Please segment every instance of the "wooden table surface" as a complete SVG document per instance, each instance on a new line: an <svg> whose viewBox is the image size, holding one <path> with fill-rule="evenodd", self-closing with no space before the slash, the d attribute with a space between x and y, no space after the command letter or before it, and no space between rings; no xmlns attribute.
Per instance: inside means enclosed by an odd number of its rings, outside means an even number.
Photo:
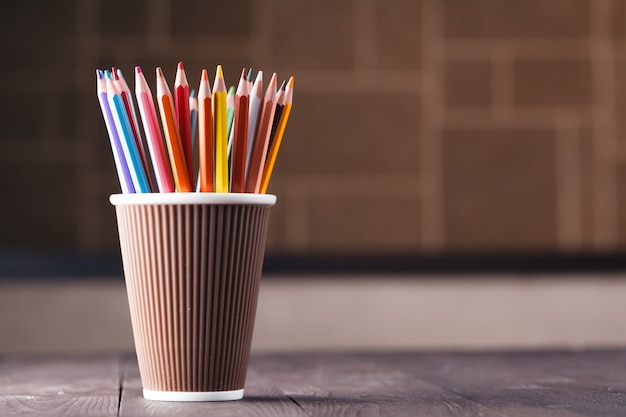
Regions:
<svg viewBox="0 0 626 417"><path fill-rule="evenodd" d="M132 354L21 355L15 354L0 355L0 415L61 416L280 416L626 416L626 350L489 352L409 352L256 354L252 356L243 400L217 403L174 403L143 400L136 359Z"/></svg>

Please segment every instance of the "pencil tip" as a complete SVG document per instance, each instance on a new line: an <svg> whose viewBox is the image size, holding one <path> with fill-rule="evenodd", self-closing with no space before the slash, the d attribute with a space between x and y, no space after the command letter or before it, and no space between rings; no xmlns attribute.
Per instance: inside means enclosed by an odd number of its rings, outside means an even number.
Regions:
<svg viewBox="0 0 626 417"><path fill-rule="evenodd" d="M236 86L230 86L228 92L229 95L234 95L236 90L235 87Z"/></svg>
<svg viewBox="0 0 626 417"><path fill-rule="evenodd" d="M195 98L197 97L197 93L195 89L192 89L190 93L190 98Z"/></svg>
<svg viewBox="0 0 626 417"><path fill-rule="evenodd" d="M156 69L156 73L157 77L163 77L163 72L161 67L157 67Z"/></svg>
<svg viewBox="0 0 626 417"><path fill-rule="evenodd" d="M216 74L216 78L223 78L223 74L222 67L223 66L219 65L218 64Z"/></svg>
<svg viewBox="0 0 626 417"><path fill-rule="evenodd" d="M286 89L286 85L287 81L285 80L283 80L281 84L279 89L281 90L285 90Z"/></svg>
<svg viewBox="0 0 626 417"><path fill-rule="evenodd" d="M203 80L207 80L208 82L208 74L206 69L203 69L202 71L201 78Z"/></svg>
<svg viewBox="0 0 626 417"><path fill-rule="evenodd" d="M184 69L182 61L178 63L178 65L177 69L183 71L184 71Z"/></svg>
<svg viewBox="0 0 626 417"><path fill-rule="evenodd" d="M253 72L252 68L250 68L247 75L247 81L252 82L253 78Z"/></svg>
<svg viewBox="0 0 626 417"><path fill-rule="evenodd" d="M270 80L270 85L278 83L277 82L277 73L273 73L273 74Z"/></svg>
<svg viewBox="0 0 626 417"><path fill-rule="evenodd" d="M246 69L244 68L243 67L241 75L240 79L241 78L245 79L246 77Z"/></svg>
<svg viewBox="0 0 626 417"><path fill-rule="evenodd" d="M256 79L256 81L262 81L263 77L263 71L258 71Z"/></svg>
<svg viewBox="0 0 626 417"><path fill-rule="evenodd" d="M292 75L289 80L288 85L289 88L293 88L294 84L294 78Z"/></svg>
<svg viewBox="0 0 626 417"><path fill-rule="evenodd" d="M111 79L111 74L109 70L107 69L108 70L104 70L104 75L106 79Z"/></svg>
<svg viewBox="0 0 626 417"><path fill-rule="evenodd" d="M98 69L96 69L95 72L96 72L96 76L99 78L103 78L102 70Z"/></svg>
<svg viewBox="0 0 626 417"><path fill-rule="evenodd" d="M112 67L112 71L113 79L117 81L118 79L119 81L119 76L118 71L116 67Z"/></svg>
<svg viewBox="0 0 626 417"><path fill-rule="evenodd" d="M137 74L141 74L142 72L142 71L140 67L141 66L137 66L135 67L135 71Z"/></svg>

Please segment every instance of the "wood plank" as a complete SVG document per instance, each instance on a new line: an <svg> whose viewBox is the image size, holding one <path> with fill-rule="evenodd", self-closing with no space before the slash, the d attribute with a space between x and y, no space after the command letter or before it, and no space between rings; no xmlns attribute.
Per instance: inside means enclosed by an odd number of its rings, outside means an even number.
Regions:
<svg viewBox="0 0 626 417"><path fill-rule="evenodd" d="M285 355L260 355L252 357L252 366L293 401L300 405L310 416L413 416L420 415L435 416L503 416L503 414L472 400L458 395L428 382L405 370L403 361L393 361L393 355L375 354L357 354L335 353L309 354L304 353Z"/></svg>
<svg viewBox="0 0 626 417"><path fill-rule="evenodd" d="M116 416L127 416L190 415L287 416L411 416L418 415L441 416L611 416L626 415L626 350L515 352L433 352L256 354L252 357L244 399L240 401L213 403L179 403L148 401L143 399L135 355L0 355L0 415L52 416ZM120 374L124 375L120 404Z"/></svg>
<svg viewBox="0 0 626 417"><path fill-rule="evenodd" d="M119 397L120 359L118 355L6 355L0 359L0 415L5 416L13 415L46 417L67 416L117 416Z"/></svg>
<svg viewBox="0 0 626 417"><path fill-rule="evenodd" d="M121 399L120 416L142 417L147 416L174 416L179 417L207 415L215 416L268 417L280 417L284 416L303 417L309 416L302 409L276 388L251 367L248 372L244 389L244 396L243 400L224 402L167 402L144 400L142 393L142 387L136 359L130 361L123 382L123 387Z"/></svg>
<svg viewBox="0 0 626 417"><path fill-rule="evenodd" d="M500 352L435 354L420 356L410 354L394 359L405 364L407 371L462 397L509 416L609 416L626 415L626 355L622 352L597 351L583 352L560 352Z"/></svg>

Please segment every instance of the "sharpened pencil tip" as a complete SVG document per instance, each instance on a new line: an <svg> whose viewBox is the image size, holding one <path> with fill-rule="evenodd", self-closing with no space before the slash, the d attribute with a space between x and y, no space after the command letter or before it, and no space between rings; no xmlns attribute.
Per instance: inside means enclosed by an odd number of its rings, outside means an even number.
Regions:
<svg viewBox="0 0 626 417"><path fill-rule="evenodd" d="M250 68L247 75L247 81L252 82L253 80L253 72L252 68Z"/></svg>
<svg viewBox="0 0 626 417"><path fill-rule="evenodd" d="M202 70L201 79L204 80L208 80L208 74L206 69L204 69Z"/></svg>
<svg viewBox="0 0 626 417"><path fill-rule="evenodd" d="M280 86L279 90L284 90L286 89L286 85L287 81L285 80L283 80Z"/></svg>
<svg viewBox="0 0 626 417"><path fill-rule="evenodd" d="M228 92L229 95L234 95L236 90L235 87L236 86L230 86Z"/></svg>
<svg viewBox="0 0 626 417"><path fill-rule="evenodd" d="M140 67L141 66L137 66L135 67L135 71L137 74L141 74L142 72L142 71Z"/></svg>
<svg viewBox="0 0 626 417"><path fill-rule="evenodd" d="M163 77L163 72L161 68L162 67L157 67L156 69L156 73L157 77Z"/></svg>
<svg viewBox="0 0 626 417"><path fill-rule="evenodd" d="M192 89L190 92L190 98L195 98L197 97L197 93L195 89Z"/></svg>
<svg viewBox="0 0 626 417"><path fill-rule="evenodd" d="M104 70L104 73L105 79L111 79L111 74L109 70L107 69L108 70Z"/></svg>
<svg viewBox="0 0 626 417"><path fill-rule="evenodd" d="M104 75L101 69L96 69L95 72L96 72L96 76L101 79L102 77L103 79Z"/></svg>
<svg viewBox="0 0 626 417"><path fill-rule="evenodd" d="M220 65L217 66L216 75L216 79L219 78L223 78L223 73L222 66Z"/></svg>
<svg viewBox="0 0 626 417"><path fill-rule="evenodd" d="M182 61L178 63L178 65L177 69L183 71L184 69L184 67Z"/></svg>
<svg viewBox="0 0 626 417"><path fill-rule="evenodd" d="M294 78L292 75L289 80L288 85L289 88L293 88L294 84Z"/></svg>
<svg viewBox="0 0 626 417"><path fill-rule="evenodd" d="M243 79L247 78L246 77L246 69L244 68L243 67L242 72L240 78Z"/></svg>
<svg viewBox="0 0 626 417"><path fill-rule="evenodd" d="M112 67L112 71L113 79L117 81L118 79L119 81L119 78L118 71L116 67Z"/></svg>

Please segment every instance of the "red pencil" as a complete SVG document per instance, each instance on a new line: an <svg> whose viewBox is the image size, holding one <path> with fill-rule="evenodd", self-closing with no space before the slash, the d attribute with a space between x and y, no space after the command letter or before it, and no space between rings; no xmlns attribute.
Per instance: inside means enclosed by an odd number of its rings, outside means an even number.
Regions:
<svg viewBox="0 0 626 417"><path fill-rule="evenodd" d="M233 128L233 142L231 172L231 192L236 193L243 193L245 189L246 151L247 146L248 124L248 116L249 94L248 85L244 68L242 72L235 96L235 104Z"/></svg>
<svg viewBox="0 0 626 417"><path fill-rule="evenodd" d="M182 62L178 62L175 83L175 106L181 140L184 152L190 183L194 183L193 155L191 135L189 100L189 86L187 80L185 71Z"/></svg>
<svg viewBox="0 0 626 417"><path fill-rule="evenodd" d="M198 90L198 128L199 132L198 137L199 161L200 169L199 168L200 188L201 192L215 192L214 181L214 155L213 134L212 111L212 94L206 69L203 69Z"/></svg>

